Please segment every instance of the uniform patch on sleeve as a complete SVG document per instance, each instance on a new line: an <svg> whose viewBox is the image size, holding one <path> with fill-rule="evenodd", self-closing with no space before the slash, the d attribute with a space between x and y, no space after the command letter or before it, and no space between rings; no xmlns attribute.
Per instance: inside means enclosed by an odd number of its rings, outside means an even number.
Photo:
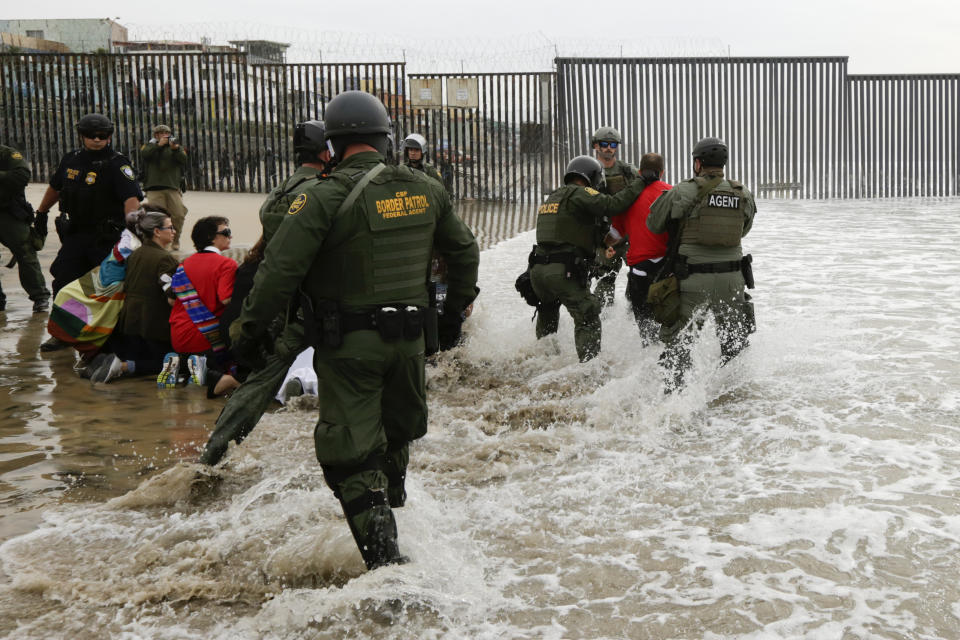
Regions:
<svg viewBox="0 0 960 640"><path fill-rule="evenodd" d="M590 187L585 187L585 191L590 195L594 196L596 195L600 195L598 191Z"/></svg>
<svg viewBox="0 0 960 640"><path fill-rule="evenodd" d="M132 181L136 178L134 171L130 165L121 165L121 171L125 177Z"/></svg>
<svg viewBox="0 0 960 640"><path fill-rule="evenodd" d="M11 159L19 160L23 159L23 155L19 152L18 151L14 151L11 155Z"/></svg>
<svg viewBox="0 0 960 640"><path fill-rule="evenodd" d="M288 215L294 215L300 212L305 205L307 201L307 197L305 193L301 193L295 198L290 207L288 211Z"/></svg>

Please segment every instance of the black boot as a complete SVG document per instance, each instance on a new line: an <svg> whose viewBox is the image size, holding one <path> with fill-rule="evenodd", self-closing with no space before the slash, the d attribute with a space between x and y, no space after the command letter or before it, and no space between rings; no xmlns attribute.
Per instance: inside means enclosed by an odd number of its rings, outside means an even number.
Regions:
<svg viewBox="0 0 960 640"><path fill-rule="evenodd" d="M410 562L408 558L400 554L397 541L397 529L393 514L389 506L384 505L375 507L368 513L370 518L365 538L357 541L360 552L369 571L384 566L395 564L403 564Z"/></svg>

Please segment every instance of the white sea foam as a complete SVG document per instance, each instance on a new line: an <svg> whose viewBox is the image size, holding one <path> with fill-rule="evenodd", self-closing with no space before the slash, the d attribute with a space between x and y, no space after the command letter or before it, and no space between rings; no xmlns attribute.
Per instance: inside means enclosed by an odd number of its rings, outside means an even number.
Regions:
<svg viewBox="0 0 960 640"><path fill-rule="evenodd" d="M537 341L527 307L512 288L533 238L529 232L483 252L479 301L467 326L468 342L429 368L430 434L412 446L408 506L397 512L401 547L413 563L365 573L346 525L313 457L310 411L272 413L210 478L189 466L175 467L108 505L52 509L42 528L0 546L13 586L0 592L0 610L20 620L10 637L102 637L135 638L634 638L956 637L960 634L957 577L960 554L957 337L960 326L960 261L953 245L960 229L954 200L840 202L764 201L745 247L755 255L758 330L744 354L720 368L718 343L707 329L697 344L688 389L664 397L655 346L643 347L622 297L604 316L604 352L587 364L577 362L570 319L563 313L557 338Z"/></svg>

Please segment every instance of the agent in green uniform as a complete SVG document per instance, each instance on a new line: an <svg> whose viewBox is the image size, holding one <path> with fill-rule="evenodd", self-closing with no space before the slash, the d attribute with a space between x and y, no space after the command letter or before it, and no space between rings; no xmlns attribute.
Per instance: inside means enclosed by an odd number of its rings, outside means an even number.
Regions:
<svg viewBox="0 0 960 640"><path fill-rule="evenodd" d="M708 137L698 142L693 149L693 166L695 177L684 181L671 190L664 192L652 205L646 226L654 233L670 232L670 246L679 241L675 260L665 268L679 279L679 310L676 317L661 325L660 336L666 346L661 361L668 373L668 388L680 386L689 363L689 332L682 332L701 309L711 312L716 319L724 363L746 348L748 335L755 330L754 310L744 285L752 287L751 256L743 257L740 239L750 231L756 211L754 197L739 181L725 178L723 170L728 158L727 145L718 138Z"/></svg>
<svg viewBox="0 0 960 640"><path fill-rule="evenodd" d="M332 99L325 112L326 136L340 162L327 179L310 183L294 201L268 248L251 293L231 331L236 357L255 365L270 342L267 330L276 313L302 292L306 331L316 350L314 364L319 380L320 417L314 432L316 452L326 480L341 503L355 541L368 568L406 561L398 549L396 525L391 507L403 506L409 443L427 432L423 325L432 248L447 260L448 288L445 304L460 313L474 300L480 252L472 233L454 213L448 195L439 184L406 166L389 167L384 162L390 123L384 104L368 93L350 90Z"/></svg>
<svg viewBox="0 0 960 640"><path fill-rule="evenodd" d="M272 402L288 370L300 352L307 346L301 317L281 312L274 322L273 334L280 333L276 338L273 353L265 359L265 366L252 372L238 389L230 396L217 420L215 429L210 437L200 460L202 464L215 465L223 457L231 440L240 443L255 427ZM324 121L312 120L296 124L294 132L293 145L300 167L270 193L260 209L259 215L263 230L264 245L268 246L281 224L287 217L292 203L307 186L327 174L331 157L325 138Z"/></svg>
<svg viewBox="0 0 960 640"><path fill-rule="evenodd" d="M180 188L188 161L186 153L181 147L176 138L172 137L172 131L168 125L160 124L153 128L153 137L140 150L142 167L144 172L143 189L146 193L148 204L163 208L169 215L175 228L176 238L171 248L175 251L179 249L179 241L188 209L184 205Z"/></svg>
<svg viewBox="0 0 960 640"><path fill-rule="evenodd" d="M18 265L20 283L33 303L33 313L42 313L48 309L50 293L46 286L31 234L31 225L34 221L33 207L26 200L24 190L30 179L31 171L22 154L12 147L0 145L0 242L10 250ZM48 219L44 216L37 216L36 228L43 230L44 236ZM5 309L6 297L0 288L0 312Z"/></svg>
<svg viewBox="0 0 960 640"><path fill-rule="evenodd" d="M609 195L615 195L632 182L640 179L638 170L632 165L617 158L617 153L622 144L622 137L617 129L607 126L601 126L594 132L591 141L595 156L603 167L605 186L597 190ZM626 242L616 246L616 254L611 258L607 258L602 246L597 254L594 266L591 270L590 277L597 280L594 293L603 306L611 304L614 300L616 278L622 266L627 247ZM610 228L610 217L603 217L598 224L597 232L602 238Z"/></svg>
<svg viewBox="0 0 960 640"><path fill-rule="evenodd" d="M429 177L434 179L443 186L444 184L443 177L438 169L430 163L426 162L425 158L427 147L426 139L421 135L416 132L407 136L403 141L401 147L401 151L403 155L403 164L417 170L422 172Z"/></svg>
<svg viewBox="0 0 960 640"><path fill-rule="evenodd" d="M597 159L587 156L577 156L567 165L564 177L564 186L554 191L538 209L536 228L537 244L529 257L532 286L539 300L536 333L538 339L557 331L561 303L574 319L575 344L580 361L587 361L599 353L601 345L600 301L588 289L588 271L598 250L597 221L623 212L628 209L644 188L643 180L635 180L614 196L602 194L598 189L604 185L603 168Z"/></svg>

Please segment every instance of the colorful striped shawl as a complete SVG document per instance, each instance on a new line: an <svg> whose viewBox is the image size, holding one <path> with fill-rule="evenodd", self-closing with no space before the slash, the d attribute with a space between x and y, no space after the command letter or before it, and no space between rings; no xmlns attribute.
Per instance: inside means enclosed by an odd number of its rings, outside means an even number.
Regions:
<svg viewBox="0 0 960 640"><path fill-rule="evenodd" d="M174 273L171 284L172 289L188 314L190 319L210 344L218 360L224 361L228 356L226 346L221 336L219 320L203 303L181 264Z"/></svg>

